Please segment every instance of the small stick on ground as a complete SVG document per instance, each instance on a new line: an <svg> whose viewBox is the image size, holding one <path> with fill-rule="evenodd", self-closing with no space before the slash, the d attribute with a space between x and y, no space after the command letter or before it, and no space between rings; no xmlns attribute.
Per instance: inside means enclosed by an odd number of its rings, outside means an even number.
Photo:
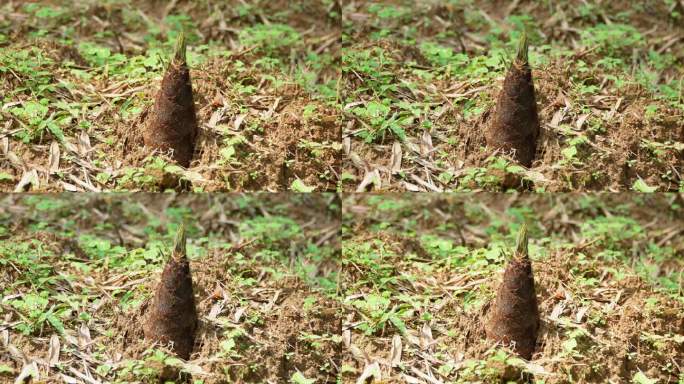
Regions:
<svg viewBox="0 0 684 384"><path fill-rule="evenodd" d="M485 136L487 145L492 151L502 150L506 153L510 153L515 160L525 167L530 167L534 159L540 130L533 80L528 58L528 45L527 34L523 32L519 44L517 54L510 67L505 78L502 91L499 95L491 123L488 127Z"/></svg>
<svg viewBox="0 0 684 384"><path fill-rule="evenodd" d="M192 352L198 320L195 304L190 267L186 254L186 237L184 228L181 224L171 256L164 268L160 282L156 289L154 297L148 310L148 314L143 327L145 338L163 345L171 345L171 349L181 358L187 360Z"/></svg>
<svg viewBox="0 0 684 384"><path fill-rule="evenodd" d="M504 273L503 281L497 292L496 298L485 326L487 338L494 341L510 347L522 357L529 360L534 352L540 322L532 268L528 253L528 244L527 229L524 224L520 231L515 252L508 264Z"/></svg>
<svg viewBox="0 0 684 384"><path fill-rule="evenodd" d="M188 167L192 159L198 130L190 75L186 60L186 44L184 35L181 31L174 55L167 69L163 79L147 124L143 133L143 139L145 146L165 152L171 150L173 159L182 166Z"/></svg>

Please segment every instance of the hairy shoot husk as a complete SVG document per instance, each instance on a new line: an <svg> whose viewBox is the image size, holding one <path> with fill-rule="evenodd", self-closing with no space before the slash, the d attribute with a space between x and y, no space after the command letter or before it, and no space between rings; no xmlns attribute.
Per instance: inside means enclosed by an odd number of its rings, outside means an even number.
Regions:
<svg viewBox="0 0 684 384"><path fill-rule="evenodd" d="M485 139L490 150L498 150L510 155L515 161L527 167L531 166L535 156L540 129L537 111L535 92L528 57L528 43L527 36L524 32L519 43L517 54L510 67L505 78L502 90L498 97L492 119L486 130Z"/></svg>
<svg viewBox="0 0 684 384"><path fill-rule="evenodd" d="M164 152L171 152L172 157L180 166L188 167L192 159L198 131L191 80L186 61L186 44L184 34L180 33L174 54L165 72L160 89L155 99L155 103L143 133L143 139L145 146Z"/></svg>
<svg viewBox="0 0 684 384"><path fill-rule="evenodd" d="M180 357L184 359L189 358L193 348L198 319L195 304L190 267L186 254L186 237L184 227L180 226L171 255L167 261L161 276L161 280L156 289L143 326L145 338L151 341L167 346Z"/></svg>
<svg viewBox="0 0 684 384"><path fill-rule="evenodd" d="M511 348L522 357L530 360L534 352L540 322L532 269L528 253L528 242L526 225L523 225L519 234L516 249L505 270L502 283L499 288L494 302L491 308L486 322L485 329L488 339Z"/></svg>

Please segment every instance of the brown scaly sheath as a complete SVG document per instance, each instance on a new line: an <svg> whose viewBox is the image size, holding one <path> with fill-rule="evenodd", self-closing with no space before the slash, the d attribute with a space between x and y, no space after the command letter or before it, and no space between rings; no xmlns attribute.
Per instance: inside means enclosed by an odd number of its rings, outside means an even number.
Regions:
<svg viewBox="0 0 684 384"><path fill-rule="evenodd" d="M166 71L161 84L161 88L156 96L153 109L143 133L143 139L145 146L164 152L171 151L172 158L181 166L188 167L192 159L198 130L191 80L186 58L186 41L182 31L179 36L174 55Z"/></svg>
<svg viewBox="0 0 684 384"><path fill-rule="evenodd" d="M529 360L534 352L540 321L532 268L528 253L528 239L527 228L524 224L520 231L515 252L509 261L504 273L503 280L497 292L495 300L489 314L485 328L488 339L510 347L522 357Z"/></svg>

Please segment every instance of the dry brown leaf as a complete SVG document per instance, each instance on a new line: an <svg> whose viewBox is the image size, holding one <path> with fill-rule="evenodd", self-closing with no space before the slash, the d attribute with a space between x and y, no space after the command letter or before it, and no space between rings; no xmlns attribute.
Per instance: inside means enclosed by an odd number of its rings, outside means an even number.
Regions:
<svg viewBox="0 0 684 384"><path fill-rule="evenodd" d="M366 172L363 179L356 189L357 194L358 193L366 191L367 187L372 184L374 184L374 188L377 189L381 187L381 180L379 172L376 168L375 170Z"/></svg>
<svg viewBox="0 0 684 384"><path fill-rule="evenodd" d="M61 184L65 191L70 192L82 192L85 190L72 184L62 181Z"/></svg>
<svg viewBox="0 0 684 384"><path fill-rule="evenodd" d="M234 121L234 129L238 132L243 122L247 115L245 114L239 114L241 115L237 115Z"/></svg>
<svg viewBox="0 0 684 384"><path fill-rule="evenodd" d="M281 97L277 97L272 105L269 109L264 115L264 116L266 119L270 119L277 109L280 102L282 98Z"/></svg>
<svg viewBox="0 0 684 384"><path fill-rule="evenodd" d="M549 319L554 320L558 320L560 316L563 312L565 308L565 301L561 301L555 305L550 315L549 314Z"/></svg>
<svg viewBox="0 0 684 384"><path fill-rule="evenodd" d="M92 384L103 384L98 380L93 379L90 375L87 375L79 371L72 367L69 367L69 371L74 374L87 383Z"/></svg>
<svg viewBox="0 0 684 384"><path fill-rule="evenodd" d="M400 335L395 335L392 340L392 345L390 353L390 363L392 367L398 366L401 362L402 354L402 340Z"/></svg>
<svg viewBox="0 0 684 384"><path fill-rule="evenodd" d="M395 141L392 147L392 153L390 162L391 164L391 173L394 174L401 172L402 154L401 142Z"/></svg>
<svg viewBox="0 0 684 384"><path fill-rule="evenodd" d="M10 151L7 154L8 159L9 159L11 164L13 165L15 169L20 170L26 170L26 166L22 159L15 154L14 152Z"/></svg>
<svg viewBox="0 0 684 384"><path fill-rule="evenodd" d="M415 367L411 367L411 371L418 376L423 379L432 384L445 384L440 380L436 379L430 375L427 374L421 371Z"/></svg>
<svg viewBox="0 0 684 384"><path fill-rule="evenodd" d="M90 138L86 131L85 132L84 130L80 132L78 139L78 151L81 156L85 156L90 152L92 148L91 145Z"/></svg>
<svg viewBox="0 0 684 384"><path fill-rule="evenodd" d="M411 139L407 139L404 144L408 151L420 154L421 152L420 145L414 141L418 141L414 138Z"/></svg>
<svg viewBox="0 0 684 384"><path fill-rule="evenodd" d="M419 184L431 191L440 193L444 191L443 190L442 188L438 187L431 182L428 182L422 179L418 176L414 174L411 174L411 179L415 181Z"/></svg>
<svg viewBox="0 0 684 384"><path fill-rule="evenodd" d="M525 361L525 370L535 376L555 376L554 374L548 371L542 366L541 365L530 362Z"/></svg>
<svg viewBox="0 0 684 384"><path fill-rule="evenodd" d="M20 384L31 381L30 377L36 382L40 380L40 376L37 364L35 361L24 365L20 373L15 380L14 384Z"/></svg>
<svg viewBox="0 0 684 384"><path fill-rule="evenodd" d="M15 187L14 192L22 192L26 191L26 186L31 186L33 187L28 189L38 189L40 184L38 175L37 170L34 169L24 173L21 179Z"/></svg>
<svg viewBox="0 0 684 384"><path fill-rule="evenodd" d="M0 331L0 341L3 346L6 347L9 345L9 332L7 329L3 329L5 330Z"/></svg>
<svg viewBox="0 0 684 384"><path fill-rule="evenodd" d="M53 174L59 171L60 153L59 143L57 141L53 141L50 146L49 162L48 169L50 174Z"/></svg>
<svg viewBox="0 0 684 384"><path fill-rule="evenodd" d="M66 150L72 153L79 154L79 148L71 142L69 138L65 138L63 142L63 144Z"/></svg>
<svg viewBox="0 0 684 384"><path fill-rule="evenodd" d="M434 343L434 339L433 339L431 327L426 323L424 323L421 329L420 334L420 339L421 349L426 350L430 349Z"/></svg>
<svg viewBox="0 0 684 384"><path fill-rule="evenodd" d="M54 367L59 363L60 349L61 347L59 337L55 334L53 334L50 339L49 346L47 362L49 367Z"/></svg>
<svg viewBox="0 0 684 384"><path fill-rule="evenodd" d="M92 192L101 192L101 190L93 185L90 181L90 180L86 179L85 181L78 178L74 175L73 174L69 174L68 176L70 180L71 180L85 189ZM87 177L87 174L84 175Z"/></svg>
<svg viewBox="0 0 684 384"><path fill-rule="evenodd" d="M624 98L623 97L619 97L616 102L607 115L607 120L611 120L617 112L619 109L622 102Z"/></svg>
<svg viewBox="0 0 684 384"><path fill-rule="evenodd" d="M358 154L354 152L350 152L349 157L356 168L362 171L366 171L368 167L366 163Z"/></svg>
<svg viewBox="0 0 684 384"><path fill-rule="evenodd" d="M7 155L7 154L9 151L9 137L5 136L0 139L0 151L1 151L3 155Z"/></svg>
<svg viewBox="0 0 684 384"><path fill-rule="evenodd" d="M351 352L353 357L358 361L362 362L366 362L368 360L368 356L355 345L351 344L349 348L350 352Z"/></svg>
<svg viewBox="0 0 684 384"><path fill-rule="evenodd" d="M342 335L343 343L346 348L350 348L351 344L351 330L349 329L345 329L342 333Z"/></svg>
<svg viewBox="0 0 684 384"><path fill-rule="evenodd" d="M414 184L404 181L403 184L407 191L412 192L422 192L425 190Z"/></svg>
<svg viewBox="0 0 684 384"><path fill-rule="evenodd" d="M434 149L432 141L432 137L428 131L424 130L421 136L420 146L420 150L421 156L425 157L426 155L431 160L433 156L433 151Z"/></svg>
<svg viewBox="0 0 684 384"><path fill-rule="evenodd" d="M92 342L90 331L88 327L85 323L82 323L78 330L78 344L80 349L89 348Z"/></svg>
<svg viewBox="0 0 684 384"><path fill-rule="evenodd" d="M18 363L20 363L25 364L28 360L21 350L20 350L13 345L12 344L8 344L7 346L7 350L12 358L14 360Z"/></svg>
<svg viewBox="0 0 684 384"><path fill-rule="evenodd" d="M223 118L223 114L224 112L223 108L220 108L215 111L212 114L207 124L207 126L211 128L215 128L219 121Z"/></svg>
<svg viewBox="0 0 684 384"><path fill-rule="evenodd" d="M207 318L211 320L215 320L219 314L220 314L223 309L223 303L217 303L212 306L212 307L208 315L207 314Z"/></svg>
<svg viewBox="0 0 684 384"><path fill-rule="evenodd" d="M561 108L554 114L549 125L554 128L558 128L559 124L563 121L565 114L565 109Z"/></svg>
<svg viewBox="0 0 684 384"><path fill-rule="evenodd" d="M233 321L236 323L239 323L246 310L244 307L239 307L235 312L233 317Z"/></svg>
<svg viewBox="0 0 684 384"><path fill-rule="evenodd" d="M583 306L585 307L580 308L577 313L575 317L575 322L579 324L580 323L582 323L582 320L589 309L589 307L587 306Z"/></svg>
<svg viewBox="0 0 684 384"><path fill-rule="evenodd" d="M362 373L357 380L355 384L365 384L372 383L375 379L375 381L379 381L383 379L382 378L380 367L377 361L366 365Z"/></svg>
<svg viewBox="0 0 684 384"><path fill-rule="evenodd" d="M590 113L586 113L579 116L576 122L576 128L577 130L581 130L585 122L590 115Z"/></svg>

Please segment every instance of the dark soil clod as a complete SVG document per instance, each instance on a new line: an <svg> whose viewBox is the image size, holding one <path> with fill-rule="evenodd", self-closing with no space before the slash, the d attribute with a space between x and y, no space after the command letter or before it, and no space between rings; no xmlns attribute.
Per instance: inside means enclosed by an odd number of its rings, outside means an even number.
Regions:
<svg viewBox="0 0 684 384"><path fill-rule="evenodd" d="M516 58L512 63L505 78L502 90L498 98L491 123L488 127L485 136L487 146L493 150L501 150L507 154L511 154L513 158L523 166L530 167L534 159L540 130L533 80L528 58L528 47L526 34L523 33Z"/></svg>
<svg viewBox="0 0 684 384"><path fill-rule="evenodd" d="M523 225L519 235L518 242L514 256L509 262L504 273L502 284L499 288L485 327L487 338L510 347L522 357L529 360L534 352L540 322L532 269L528 255L527 242L527 228Z"/></svg>
<svg viewBox="0 0 684 384"><path fill-rule="evenodd" d="M192 352L198 321L193 291L190 267L186 255L186 239L184 229L181 225L172 254L165 267L153 298L143 327L145 338L163 345L170 345L171 349L181 358L187 360Z"/></svg>
<svg viewBox="0 0 684 384"><path fill-rule="evenodd" d="M188 167L192 159L198 128L194 104L191 80L185 57L186 50L184 37L182 32L176 48L176 52L167 69L161 84L161 88L156 97L154 106L143 134L143 139L145 146L165 152L170 150L175 161L182 166Z"/></svg>

